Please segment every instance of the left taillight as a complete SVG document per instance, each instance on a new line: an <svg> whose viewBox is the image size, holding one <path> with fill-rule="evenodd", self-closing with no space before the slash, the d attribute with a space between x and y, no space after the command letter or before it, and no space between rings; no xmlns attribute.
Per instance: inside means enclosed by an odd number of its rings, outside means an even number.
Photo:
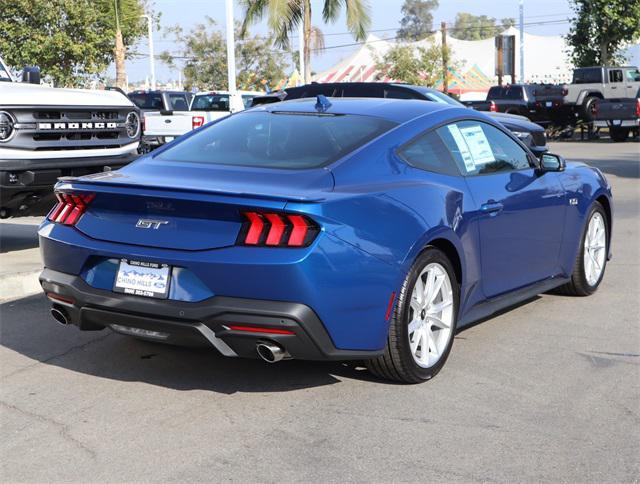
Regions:
<svg viewBox="0 0 640 484"><path fill-rule="evenodd" d="M48 220L55 223L59 223L72 226L76 224L85 212L88 206L95 197L95 193L54 192L58 201L47 217Z"/></svg>
<svg viewBox="0 0 640 484"><path fill-rule="evenodd" d="M320 231L318 224L305 215L273 212L258 212L248 211L242 213L246 220L242 227L238 239L238 245L276 247L307 247L314 241Z"/></svg>

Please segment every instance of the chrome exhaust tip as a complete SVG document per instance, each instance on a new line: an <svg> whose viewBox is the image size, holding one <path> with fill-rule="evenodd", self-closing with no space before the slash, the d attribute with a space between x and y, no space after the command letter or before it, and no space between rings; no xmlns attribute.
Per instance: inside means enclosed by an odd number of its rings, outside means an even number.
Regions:
<svg viewBox="0 0 640 484"><path fill-rule="evenodd" d="M63 311L56 308L52 308L50 312L55 321L62 325L68 325L69 323L67 316Z"/></svg>
<svg viewBox="0 0 640 484"><path fill-rule="evenodd" d="M256 350L261 359L269 363L276 363L280 361L285 358L287 354L284 349L277 345L272 343L258 343L256 346Z"/></svg>

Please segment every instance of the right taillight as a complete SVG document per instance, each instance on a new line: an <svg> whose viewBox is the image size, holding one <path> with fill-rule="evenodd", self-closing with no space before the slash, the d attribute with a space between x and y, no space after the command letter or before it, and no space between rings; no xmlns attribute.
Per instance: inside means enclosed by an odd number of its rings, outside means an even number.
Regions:
<svg viewBox="0 0 640 484"><path fill-rule="evenodd" d="M640 98L638 98L636 104L636 116L640 118Z"/></svg>
<svg viewBox="0 0 640 484"><path fill-rule="evenodd" d="M491 100L489 110L491 112L497 112L497 106L495 102Z"/></svg>
<svg viewBox="0 0 640 484"><path fill-rule="evenodd" d="M85 212L88 205L95 197L95 193L82 193L60 192L54 192L58 202L48 214L47 219L52 222L72 226L76 224Z"/></svg>
<svg viewBox="0 0 640 484"><path fill-rule="evenodd" d="M277 247L305 247L311 244L318 234L320 230L319 226L307 216L297 214L270 212L260 212L248 211L242 213L246 220L243 225L238 238L238 245Z"/></svg>
<svg viewBox="0 0 640 484"><path fill-rule="evenodd" d="M205 122L204 116L192 116L192 129L196 129L204 125L204 120Z"/></svg>

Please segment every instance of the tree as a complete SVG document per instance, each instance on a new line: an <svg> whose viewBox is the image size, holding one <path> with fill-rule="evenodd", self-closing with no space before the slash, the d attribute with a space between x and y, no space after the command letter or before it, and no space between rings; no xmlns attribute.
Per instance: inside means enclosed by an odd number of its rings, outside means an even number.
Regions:
<svg viewBox="0 0 640 484"><path fill-rule="evenodd" d="M145 19L141 17L145 12L145 4L140 0L100 0L97 5L102 7L102 13L107 21L114 38L113 50L116 72L116 86L127 91L125 63L125 59L127 55L127 46L132 44L146 32Z"/></svg>
<svg viewBox="0 0 640 484"><path fill-rule="evenodd" d="M433 31L433 10L437 9L439 4L438 0L405 0L401 10L403 17L400 22L401 27L396 34L398 38L405 41L411 41L420 40L430 35Z"/></svg>
<svg viewBox="0 0 640 484"><path fill-rule="evenodd" d="M409 45L398 44L387 51L382 58L376 58L376 69L380 72L384 72L385 76L396 81L403 82L410 84L432 87L442 78L442 66L443 50L441 46L433 45L429 47L419 47L415 48ZM451 53L449 48L444 54L451 59ZM450 66L450 68L455 68L455 66Z"/></svg>
<svg viewBox="0 0 640 484"><path fill-rule="evenodd" d="M43 76L53 81L55 85L70 86L81 86L90 78L95 78L106 69L114 57L115 28L109 15L110 10L113 6L113 0L12 0L0 2L0 49L5 60L11 65L18 68L28 65L37 65L41 68ZM133 21L122 16L122 35L123 45L130 45L140 36L140 30L129 29L128 25ZM134 0L139 4L143 0Z"/></svg>
<svg viewBox="0 0 640 484"><path fill-rule="evenodd" d="M289 49L289 38L295 29L302 30L304 38L304 49L303 53L305 69L304 78L306 83L310 82L311 76L311 63L312 17L311 0L239 0L245 9L245 17L242 23L241 35L245 35L249 25L261 20L265 13L268 13L268 25L274 35L274 45L280 48ZM369 5L366 0L324 0L322 14L324 22L334 22L338 19L342 7L345 6L347 27L358 41L365 39L367 30L370 24Z"/></svg>
<svg viewBox="0 0 640 484"><path fill-rule="evenodd" d="M570 54L575 67L616 64L625 61L619 50L627 43L631 43L640 38L640 0L573 0L573 9L576 14L566 40L572 50Z"/></svg>
<svg viewBox="0 0 640 484"><path fill-rule="evenodd" d="M185 86L189 89L195 87L202 89L228 89L226 46L226 38L223 32L217 29L217 23L212 19L206 16L206 23L197 25L187 34L178 25L169 29L175 36L177 42L183 46L180 56L174 56L165 51L161 55L161 60L171 66L175 66L177 60L184 59ZM245 90L262 89L265 84L273 86L285 76L286 59L284 54L271 48L273 41L271 37L256 36L243 39L236 35L236 71L238 88ZM241 29L238 24L235 30Z"/></svg>
<svg viewBox="0 0 640 484"><path fill-rule="evenodd" d="M477 16L466 12L459 12L456 16L453 28L451 29L451 36L457 39L464 40L480 40L496 36L511 26L515 25L515 19L511 18L503 18L498 25L497 19L483 15Z"/></svg>

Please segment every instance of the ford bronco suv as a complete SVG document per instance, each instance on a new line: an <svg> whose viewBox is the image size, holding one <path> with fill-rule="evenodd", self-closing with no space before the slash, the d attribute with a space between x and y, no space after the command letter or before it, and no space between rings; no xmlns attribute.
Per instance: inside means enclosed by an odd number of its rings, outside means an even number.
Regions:
<svg viewBox="0 0 640 484"><path fill-rule="evenodd" d="M39 85L39 72L26 69L24 74L32 75L30 82L16 82L0 57L0 218L15 216L45 214L53 204L53 186L60 176L77 176L119 168L136 158L140 135L140 112L127 97L118 92L52 88Z"/></svg>

